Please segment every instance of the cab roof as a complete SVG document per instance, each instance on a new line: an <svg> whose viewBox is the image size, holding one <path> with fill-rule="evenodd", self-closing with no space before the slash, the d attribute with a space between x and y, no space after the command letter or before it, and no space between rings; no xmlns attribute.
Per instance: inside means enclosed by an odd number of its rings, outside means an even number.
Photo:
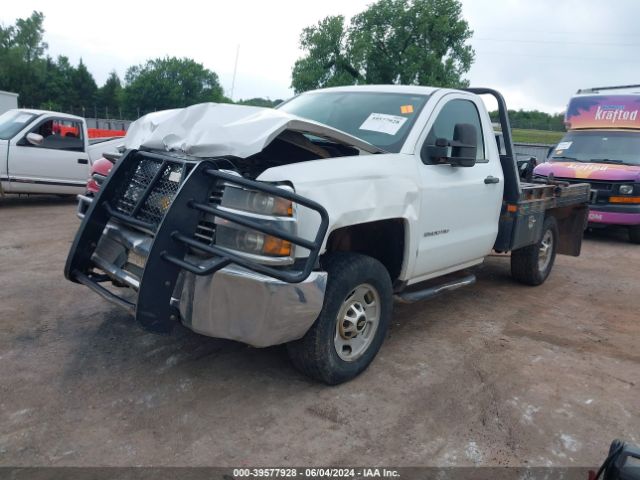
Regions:
<svg viewBox="0 0 640 480"><path fill-rule="evenodd" d="M43 114L51 115L62 118L71 120L80 121L84 121L84 118L77 116L69 114L59 112L43 110L35 109L19 108L14 110L33 114L38 115L45 115Z"/></svg>

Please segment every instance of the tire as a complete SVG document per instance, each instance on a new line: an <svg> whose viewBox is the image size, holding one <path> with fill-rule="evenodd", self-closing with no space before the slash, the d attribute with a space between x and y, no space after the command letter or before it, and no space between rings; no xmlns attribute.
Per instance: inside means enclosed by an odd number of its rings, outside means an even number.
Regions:
<svg viewBox="0 0 640 480"><path fill-rule="evenodd" d="M340 384L355 377L367 368L381 347L387 332L392 312L392 284L387 270L378 260L360 254L339 252L327 255L322 264L328 275L323 307L319 316L304 337L286 345L290 359L297 369L310 377L330 385Z"/></svg>
<svg viewBox="0 0 640 480"><path fill-rule="evenodd" d="M547 278L552 270L555 259L559 237L557 223L554 217L545 217L543 225L541 240L535 244L515 250L511 254L511 274L514 279L522 283L534 286L542 284Z"/></svg>
<svg viewBox="0 0 640 480"><path fill-rule="evenodd" d="M637 226L633 226L629 227L629 238L631 242L632 243L636 244L640 244L640 225L635 225Z"/></svg>

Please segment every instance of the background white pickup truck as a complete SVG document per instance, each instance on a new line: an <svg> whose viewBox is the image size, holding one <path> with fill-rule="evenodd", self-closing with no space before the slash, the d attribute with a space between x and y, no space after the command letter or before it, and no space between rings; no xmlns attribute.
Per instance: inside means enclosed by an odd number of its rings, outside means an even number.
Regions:
<svg viewBox="0 0 640 480"><path fill-rule="evenodd" d="M121 138L112 139L106 138L89 139L86 122L83 118L61 113L27 109L12 109L0 115L0 184L2 193L34 193L75 194L84 193L92 162L100 158L103 152L115 151L117 146L124 142Z"/></svg>
<svg viewBox="0 0 640 480"><path fill-rule="evenodd" d="M510 252L512 277L531 286L543 283L552 270L556 253L579 256L588 209L589 185L521 182L514 157L506 105L500 93L487 89L457 90L402 86L364 86L327 89L303 94L273 110L229 105L202 104L137 121L128 131L126 152L107 176L85 214L66 263L65 275L133 313L141 325L155 332L168 332L178 322L202 334L241 341L259 347L286 343L293 363L306 374L330 384L346 381L365 369L379 350L391 319L393 298L408 303L475 282L470 266L479 265L491 251ZM498 104L506 152L501 155L481 94L493 95Z"/></svg>

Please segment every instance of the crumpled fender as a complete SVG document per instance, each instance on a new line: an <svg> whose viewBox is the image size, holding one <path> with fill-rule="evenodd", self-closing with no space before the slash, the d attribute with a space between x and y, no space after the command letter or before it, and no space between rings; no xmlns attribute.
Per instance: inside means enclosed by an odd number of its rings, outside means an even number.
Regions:
<svg viewBox="0 0 640 480"><path fill-rule="evenodd" d="M347 226L388 219L400 218L405 220L405 257L410 252L417 250L418 239L412 227L418 224L420 205L420 193L417 181L419 174L414 156L403 154L386 154L335 158L310 161L271 168L262 173L257 179L264 181L291 181L297 193L321 204L329 213L329 228L320 253L326 251L326 242L332 231ZM299 234L305 238L312 238L319 224L319 217L305 208L298 211ZM400 276L401 280L410 269L411 257L408 256Z"/></svg>

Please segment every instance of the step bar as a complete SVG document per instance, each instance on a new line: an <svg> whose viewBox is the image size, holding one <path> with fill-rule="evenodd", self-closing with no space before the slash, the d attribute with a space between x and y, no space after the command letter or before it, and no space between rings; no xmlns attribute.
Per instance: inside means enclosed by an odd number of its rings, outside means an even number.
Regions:
<svg viewBox="0 0 640 480"><path fill-rule="evenodd" d="M446 282L428 286L429 287L419 290L402 292L394 296L394 299L400 303L409 304L413 303L434 297L446 292L451 291L474 284L476 281L476 276L472 274L469 274L464 276L459 276Z"/></svg>

